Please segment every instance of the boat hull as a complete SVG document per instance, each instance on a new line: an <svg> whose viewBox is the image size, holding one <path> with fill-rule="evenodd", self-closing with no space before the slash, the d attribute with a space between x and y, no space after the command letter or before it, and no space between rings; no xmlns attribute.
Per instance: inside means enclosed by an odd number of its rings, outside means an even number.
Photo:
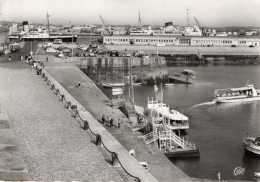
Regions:
<svg viewBox="0 0 260 182"><path fill-rule="evenodd" d="M239 98L222 99L215 99L216 103L230 103L245 102L254 101L258 101L260 100L260 96L256 96L258 97L253 97Z"/></svg>
<svg viewBox="0 0 260 182"><path fill-rule="evenodd" d="M123 83L113 83L115 84L104 83L103 86L104 87L110 88L115 87L123 87L126 85Z"/></svg>
<svg viewBox="0 0 260 182"><path fill-rule="evenodd" d="M260 156L260 148L259 147L255 147L255 146L244 141L242 145L243 145L245 152L248 152L255 155Z"/></svg>

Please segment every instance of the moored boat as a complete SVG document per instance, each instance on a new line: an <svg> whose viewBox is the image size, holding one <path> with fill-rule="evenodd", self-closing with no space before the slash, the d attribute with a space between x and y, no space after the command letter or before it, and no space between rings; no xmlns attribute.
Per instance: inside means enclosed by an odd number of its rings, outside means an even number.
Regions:
<svg viewBox="0 0 260 182"><path fill-rule="evenodd" d="M242 102L251 101L260 100L260 90L256 90L253 85L245 85L244 87L236 88L223 89L219 89L215 90L214 95L214 101L216 101L218 103L238 102Z"/></svg>
<svg viewBox="0 0 260 182"><path fill-rule="evenodd" d="M124 87L125 85L125 83L103 83L103 85L102 83L103 87L109 87L107 88L118 87Z"/></svg>
<svg viewBox="0 0 260 182"><path fill-rule="evenodd" d="M188 117L171 108L164 103L148 99L148 103L147 108L149 110L154 110L160 117L160 119L166 123L166 127L171 130L185 129L189 129ZM159 119L158 122L160 122Z"/></svg>
<svg viewBox="0 0 260 182"><path fill-rule="evenodd" d="M244 138L243 143L244 144L242 144L246 152L247 151L257 155L260 155L260 137L248 137L248 136Z"/></svg>

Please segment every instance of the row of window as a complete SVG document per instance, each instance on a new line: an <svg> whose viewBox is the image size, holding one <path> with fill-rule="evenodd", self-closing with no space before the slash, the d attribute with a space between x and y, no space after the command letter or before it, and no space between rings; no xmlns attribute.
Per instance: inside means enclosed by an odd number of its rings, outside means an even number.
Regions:
<svg viewBox="0 0 260 182"><path fill-rule="evenodd" d="M135 42L158 42L169 43L173 43L176 41L173 39L135 39ZM104 41L107 42L129 42L129 39L117 39L105 38Z"/></svg>
<svg viewBox="0 0 260 182"><path fill-rule="evenodd" d="M232 44L232 40L196 40L197 45L199 43L200 44L207 43L210 44L208 43L213 44L211 43L216 44ZM195 41L194 39L193 41Z"/></svg>
<svg viewBox="0 0 260 182"><path fill-rule="evenodd" d="M190 44L190 41L196 42L196 44L231 44L234 42L231 40L200 40L180 39L179 42L181 44ZM137 42L152 43L152 42L167 43L175 43L176 41L176 39L149 39L145 38L147 39L134 39L136 43ZM104 38L104 42L119 42L128 43L130 42L129 39L117 38ZM245 44L248 42L244 40L243 41L239 41L239 44Z"/></svg>

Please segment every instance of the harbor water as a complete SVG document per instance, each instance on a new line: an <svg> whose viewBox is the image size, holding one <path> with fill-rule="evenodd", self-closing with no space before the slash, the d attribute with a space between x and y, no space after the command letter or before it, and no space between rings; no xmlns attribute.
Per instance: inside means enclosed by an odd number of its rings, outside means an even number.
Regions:
<svg viewBox="0 0 260 182"><path fill-rule="evenodd" d="M201 154L199 158L187 158L171 159L172 162L191 177L205 178L218 180L218 172L221 179L244 180L254 180L254 172L260 172L260 157L245 154L242 145L243 138L249 133L250 136L260 136L260 101L240 103L234 103L214 104L211 102L215 89L238 87L242 87L248 82L254 84L255 88L260 89L260 65L215 65L191 67L168 67L168 71L171 76L176 72L180 73L184 69L191 69L196 72L196 77L191 85L177 84L172 87L163 87L164 93L164 102L189 117L190 127L187 131L189 140L194 141L199 149ZM134 86L136 104L146 107L148 97L154 97L153 86L151 85Z"/></svg>

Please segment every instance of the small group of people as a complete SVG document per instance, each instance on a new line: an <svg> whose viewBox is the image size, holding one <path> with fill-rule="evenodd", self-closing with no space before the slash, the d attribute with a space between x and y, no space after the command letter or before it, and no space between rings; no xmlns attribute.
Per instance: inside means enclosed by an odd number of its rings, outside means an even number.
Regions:
<svg viewBox="0 0 260 182"><path fill-rule="evenodd" d="M107 121L109 124L111 128L113 125L113 119L110 114L109 117ZM103 115L102 118L102 123L104 124L106 121L105 115Z"/></svg>

